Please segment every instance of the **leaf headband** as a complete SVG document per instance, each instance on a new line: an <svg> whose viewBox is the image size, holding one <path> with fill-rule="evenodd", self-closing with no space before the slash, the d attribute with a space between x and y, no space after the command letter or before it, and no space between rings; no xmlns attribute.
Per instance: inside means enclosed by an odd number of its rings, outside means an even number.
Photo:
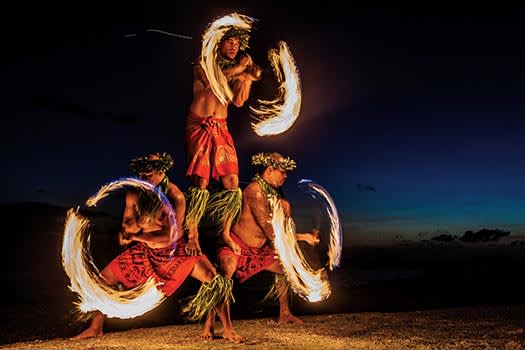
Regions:
<svg viewBox="0 0 525 350"><path fill-rule="evenodd" d="M149 159L149 156L143 156L132 159L129 166L130 170L135 174L138 174L146 172L157 171L167 172L174 164L173 158L166 152L157 152L153 154L159 157L159 159Z"/></svg>
<svg viewBox="0 0 525 350"><path fill-rule="evenodd" d="M280 168L286 171L290 171L296 169L296 162L289 157L285 158L281 160L277 160L273 158L267 153L258 153L252 157L252 162L251 162L253 166L259 166L268 167L270 166L274 168Z"/></svg>

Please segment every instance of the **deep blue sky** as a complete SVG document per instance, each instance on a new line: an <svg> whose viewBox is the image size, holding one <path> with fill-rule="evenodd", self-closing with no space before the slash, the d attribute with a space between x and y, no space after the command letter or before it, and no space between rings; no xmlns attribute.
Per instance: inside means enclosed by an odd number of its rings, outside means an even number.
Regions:
<svg viewBox="0 0 525 350"><path fill-rule="evenodd" d="M287 42L297 62L302 81L303 103L299 119L289 131L278 136L262 138L251 132L247 106L230 112L230 128L238 148L242 181L248 181L252 175L249 162L254 152L277 150L297 160L299 168L288 177L287 189L292 195L300 178L309 178L329 190L343 219L346 242L392 239L426 239L441 233L457 234L486 227L509 230L513 235L525 235L525 60L523 11L518 8L460 7L361 7L348 5L348 10L328 3L323 10L310 7L285 9L277 2L245 2L241 7L230 2L190 2L186 5L150 3L139 6L129 3L98 5L93 3L62 5L45 3L14 9L6 37L3 80L8 101L3 106L3 185L0 195L3 202L40 201L69 206L79 205L104 183L128 174L129 159L156 150L171 152L177 162L169 176L184 189L188 184L184 176L183 128L187 109L191 99L192 61L199 53L200 37L206 25L217 17L236 11L258 19L252 39L252 57L267 69L262 81L255 83L250 104L258 97L272 97L274 85L266 54L280 39ZM157 29L194 37L190 41L144 30Z"/></svg>

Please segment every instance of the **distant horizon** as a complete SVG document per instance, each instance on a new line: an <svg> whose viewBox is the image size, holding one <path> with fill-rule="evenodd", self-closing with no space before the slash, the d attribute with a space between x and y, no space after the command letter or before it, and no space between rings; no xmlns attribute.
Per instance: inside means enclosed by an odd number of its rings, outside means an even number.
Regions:
<svg viewBox="0 0 525 350"><path fill-rule="evenodd" d="M433 234L427 232L427 235L407 234L397 234L389 235L389 233L377 231L371 232L353 232L345 231L344 227L353 224L350 222L343 222L343 247L346 248L360 246L384 246L404 244L432 242L437 244L458 243L469 245L502 244L510 244L515 241L525 241L525 232L515 232L501 224L499 227L483 226L467 229L462 232L452 233L445 231L438 231ZM459 239L468 231L477 232L484 229L491 230L498 230L510 232L510 235L501 237L497 240L469 242L464 242ZM66 205L56 202L41 201L36 200L32 201L0 201L0 206L9 206L13 207L27 205L50 207L64 210L64 216L68 210L82 205L82 202L75 205ZM297 226L301 226L306 227L311 221L309 216L301 215L296 221ZM121 214L115 215L108 210L103 208L94 208L94 211L112 216L117 219ZM447 241L435 240L441 235L448 235L456 238L451 241ZM302 229L297 231L304 231Z"/></svg>

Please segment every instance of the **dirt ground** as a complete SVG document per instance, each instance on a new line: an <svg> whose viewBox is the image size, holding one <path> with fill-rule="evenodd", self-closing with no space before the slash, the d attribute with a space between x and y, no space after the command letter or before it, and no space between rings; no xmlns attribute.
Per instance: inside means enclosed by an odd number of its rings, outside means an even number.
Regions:
<svg viewBox="0 0 525 350"><path fill-rule="evenodd" d="M302 316L305 323L301 325L278 325L273 319L265 318L234 320L236 331L248 338L244 344L229 343L222 339L205 342L197 338L202 326L196 323L148 328L140 328L108 333L99 338L77 341L60 338L47 340L35 340L4 345L1 349L81 349L85 350L126 349L164 349L168 350L199 349L217 350L222 349L283 349L287 350L330 349L368 349L372 350L387 349L498 349L521 350L525 349L525 305L470 307L407 312L370 312L339 314L311 315ZM220 334L220 328L215 332Z"/></svg>

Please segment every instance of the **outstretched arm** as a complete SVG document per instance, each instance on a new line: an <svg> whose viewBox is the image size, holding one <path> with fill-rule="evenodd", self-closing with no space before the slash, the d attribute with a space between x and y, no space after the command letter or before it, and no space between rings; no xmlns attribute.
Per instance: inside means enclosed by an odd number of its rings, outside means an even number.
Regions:
<svg viewBox="0 0 525 350"><path fill-rule="evenodd" d="M319 234L319 230L314 228L310 234L310 232L302 233L296 233L296 240L299 241L304 241L309 244L313 246L319 244L320 242Z"/></svg>
<svg viewBox="0 0 525 350"><path fill-rule="evenodd" d="M297 241L304 241L309 244L313 246L313 245L317 245L320 241L319 236L319 229L313 227L312 232L299 233L298 231L295 235ZM286 199L280 198L280 203L283 208L284 213L286 218L292 217L292 207L289 201L285 200Z"/></svg>

